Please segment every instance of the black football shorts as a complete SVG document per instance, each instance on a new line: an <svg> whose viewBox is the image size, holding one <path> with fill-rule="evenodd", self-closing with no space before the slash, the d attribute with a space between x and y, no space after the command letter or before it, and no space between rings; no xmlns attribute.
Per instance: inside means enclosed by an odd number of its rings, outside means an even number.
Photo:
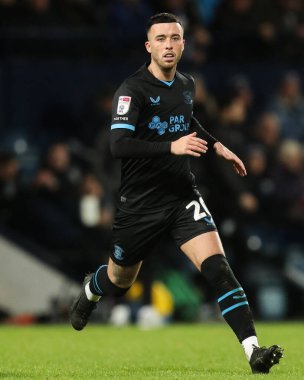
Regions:
<svg viewBox="0 0 304 380"><path fill-rule="evenodd" d="M169 209L150 211L147 213L134 213L118 208L113 225L113 245L111 255L111 259L120 266L131 266L143 260L157 244L161 243L164 234L171 235L178 247L196 236L207 232L216 230L216 226L210 213L200 195L194 195L192 199L185 200L175 204Z"/></svg>

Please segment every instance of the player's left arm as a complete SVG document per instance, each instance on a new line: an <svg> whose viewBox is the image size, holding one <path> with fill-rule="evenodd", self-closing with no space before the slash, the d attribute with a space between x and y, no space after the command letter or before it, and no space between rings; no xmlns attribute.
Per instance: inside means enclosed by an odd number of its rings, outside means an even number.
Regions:
<svg viewBox="0 0 304 380"><path fill-rule="evenodd" d="M221 142L217 141L213 146L213 147L215 151L218 156L225 159L226 160L231 162L234 168L235 172L241 176L246 176L247 172L244 164L240 158L221 143Z"/></svg>
<svg viewBox="0 0 304 380"><path fill-rule="evenodd" d="M199 128L200 134L203 134L203 138L207 140L210 145L212 145L215 152L218 156L226 160L231 162L234 168L235 172L241 176L243 176L247 175L246 169L244 164L240 158L226 147L206 130L194 116L192 114L192 125L194 125Z"/></svg>

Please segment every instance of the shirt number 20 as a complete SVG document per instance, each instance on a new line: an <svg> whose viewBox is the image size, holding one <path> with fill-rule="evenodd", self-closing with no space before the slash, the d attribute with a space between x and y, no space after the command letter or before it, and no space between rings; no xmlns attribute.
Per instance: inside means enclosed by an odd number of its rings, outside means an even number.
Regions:
<svg viewBox="0 0 304 380"><path fill-rule="evenodd" d="M192 207L194 207L194 220L197 221L206 217L211 217L211 215L205 203L202 198L203 197L199 197L199 202L195 200L191 201L186 207L186 209L188 209Z"/></svg>

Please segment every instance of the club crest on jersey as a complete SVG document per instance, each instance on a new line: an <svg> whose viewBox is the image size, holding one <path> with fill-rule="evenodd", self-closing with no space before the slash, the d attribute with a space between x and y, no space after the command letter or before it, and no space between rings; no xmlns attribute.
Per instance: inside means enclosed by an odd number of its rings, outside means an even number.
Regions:
<svg viewBox="0 0 304 380"><path fill-rule="evenodd" d="M125 115L129 110L131 102L131 97L129 96L120 96L118 101L117 112L118 115Z"/></svg>
<svg viewBox="0 0 304 380"><path fill-rule="evenodd" d="M165 133L167 126L168 128L168 123L166 122L161 122L160 118L158 116L154 116L152 119L152 123L151 121L148 126L150 130L156 129L158 134L161 135L162 135Z"/></svg>
<svg viewBox="0 0 304 380"><path fill-rule="evenodd" d="M114 257L118 260L123 260L124 258L124 251L120 246L116 245L114 245Z"/></svg>
<svg viewBox="0 0 304 380"><path fill-rule="evenodd" d="M190 104L190 106L193 102L193 93L189 91L184 91L183 94L184 98L184 102L187 104Z"/></svg>
<svg viewBox="0 0 304 380"><path fill-rule="evenodd" d="M153 97L150 97L151 105L152 106L160 105L160 96L158 96L154 99Z"/></svg>

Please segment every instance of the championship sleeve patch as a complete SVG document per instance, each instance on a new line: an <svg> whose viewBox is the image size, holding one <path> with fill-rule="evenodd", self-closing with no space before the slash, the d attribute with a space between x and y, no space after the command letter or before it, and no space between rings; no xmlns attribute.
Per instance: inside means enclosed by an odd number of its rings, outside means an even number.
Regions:
<svg viewBox="0 0 304 380"><path fill-rule="evenodd" d="M129 110L131 102L131 97L127 96L120 96L118 100L117 110L117 114L120 115L125 115Z"/></svg>

